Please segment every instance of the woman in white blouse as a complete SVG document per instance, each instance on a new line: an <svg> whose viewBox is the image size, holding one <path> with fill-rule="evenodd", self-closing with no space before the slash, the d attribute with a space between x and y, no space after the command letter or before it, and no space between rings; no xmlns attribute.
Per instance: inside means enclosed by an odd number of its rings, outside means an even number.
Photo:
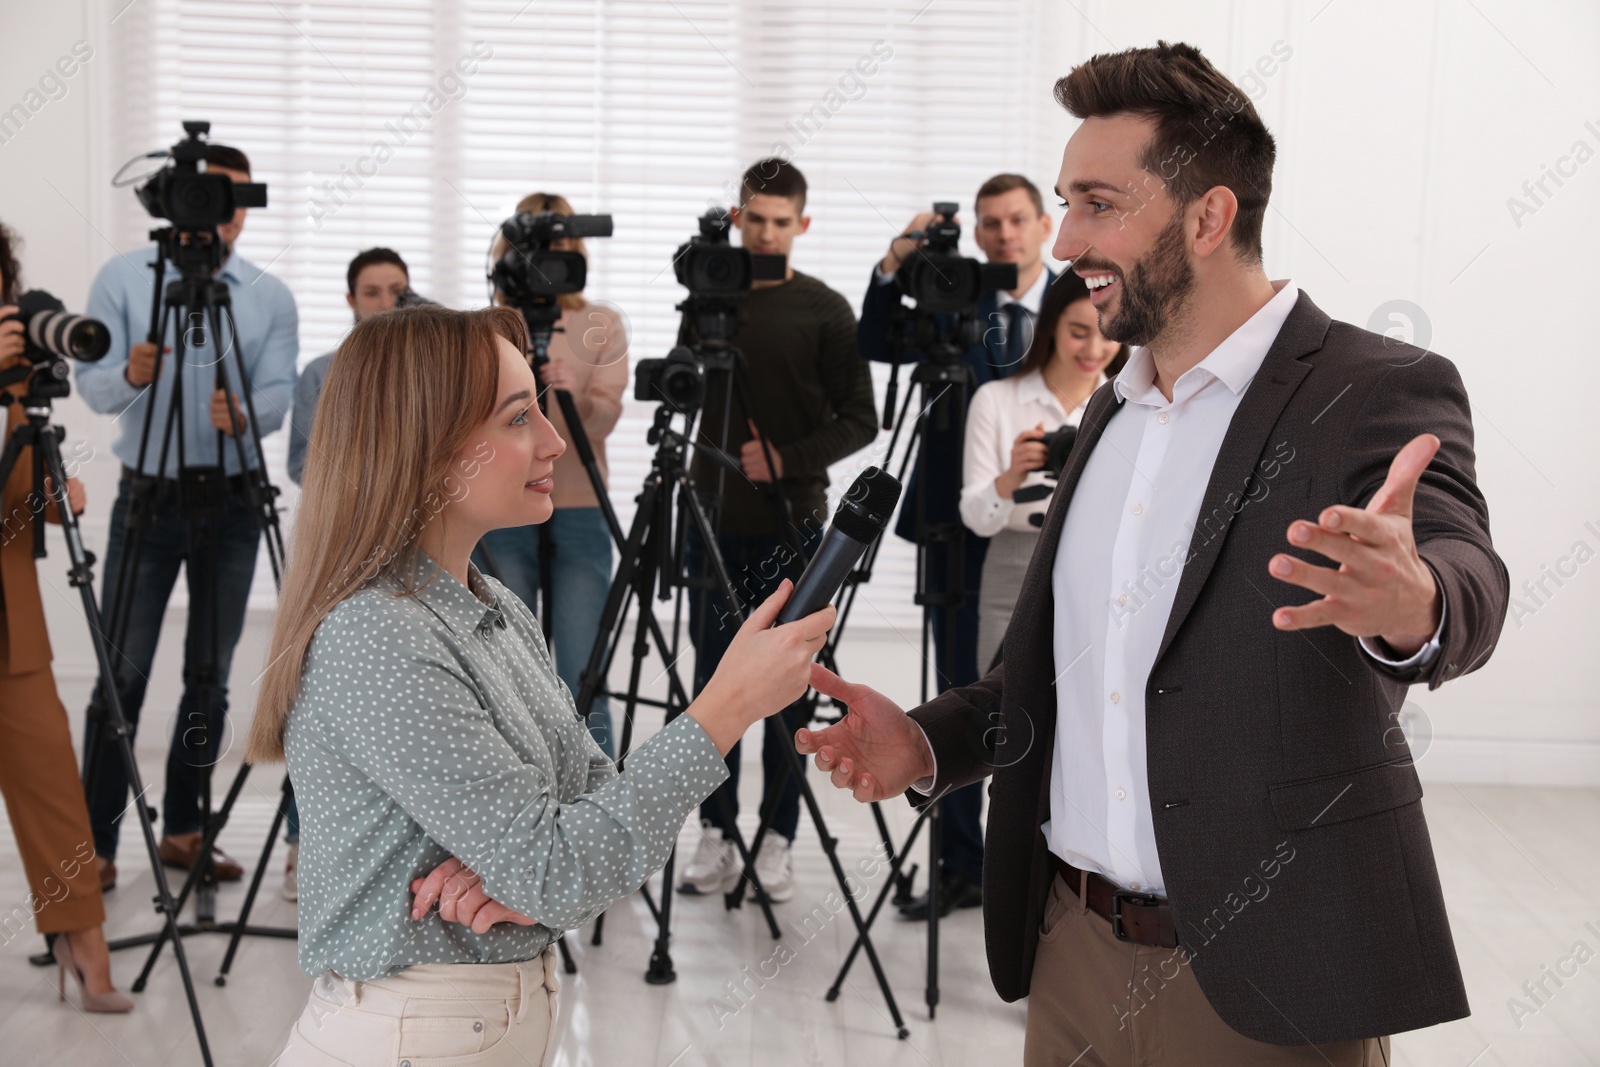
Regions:
<svg viewBox="0 0 1600 1067"><path fill-rule="evenodd" d="M984 672L992 667L1040 529L1035 523L1048 507L1049 499L1017 504L1013 497L1020 487L1045 484L1046 447L1040 439L1062 425L1077 425L1091 395L1126 363L1127 349L1101 335L1096 311L1083 280L1068 270L1055 280L1042 302L1032 343L1016 374L984 385L975 393L967 417L960 512L964 524L977 535L991 538L983 569L979 607L978 663Z"/></svg>

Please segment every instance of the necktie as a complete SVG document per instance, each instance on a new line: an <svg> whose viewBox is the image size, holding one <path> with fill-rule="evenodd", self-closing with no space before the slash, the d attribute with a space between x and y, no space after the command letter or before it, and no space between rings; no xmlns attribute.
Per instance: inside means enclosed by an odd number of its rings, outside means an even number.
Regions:
<svg viewBox="0 0 1600 1067"><path fill-rule="evenodd" d="M1031 319L1026 310L1020 303L1014 301L1005 305L1003 311L1006 317L1005 339L1002 348L1002 364L998 369L1001 377L1008 376L1016 372L1029 348Z"/></svg>

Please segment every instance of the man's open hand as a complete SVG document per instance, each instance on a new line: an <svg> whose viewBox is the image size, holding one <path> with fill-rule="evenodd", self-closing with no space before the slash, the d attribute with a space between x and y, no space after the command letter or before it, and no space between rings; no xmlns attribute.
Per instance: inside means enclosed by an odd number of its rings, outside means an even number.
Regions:
<svg viewBox="0 0 1600 1067"><path fill-rule="evenodd" d="M799 729L794 737L797 750L803 754L814 754L817 768L831 773L831 782L838 788L850 789L859 802L879 801L900 795L914 782L934 774L934 760L923 731L891 700L866 686L850 684L819 664L811 665L811 685L820 692L848 706L848 713L837 723L818 731Z"/></svg>
<svg viewBox="0 0 1600 1067"><path fill-rule="evenodd" d="M1283 553L1269 560L1269 572L1276 578L1320 593L1322 598L1301 606L1278 608L1272 622L1281 630L1307 629L1330 625L1357 637L1379 637L1403 657L1416 653L1432 636L1440 622L1441 602L1435 577L1417 553L1412 526L1414 496L1420 477L1440 447L1440 439L1425 433L1411 440L1394 458L1385 481L1364 510L1338 504L1323 510L1317 523L1298 521L1289 526L1288 541L1338 562L1338 569L1313 565Z"/></svg>

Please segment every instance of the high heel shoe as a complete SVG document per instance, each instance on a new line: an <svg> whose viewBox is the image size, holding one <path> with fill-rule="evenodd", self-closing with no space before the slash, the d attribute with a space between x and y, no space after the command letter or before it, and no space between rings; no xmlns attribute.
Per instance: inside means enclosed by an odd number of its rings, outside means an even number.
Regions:
<svg viewBox="0 0 1600 1067"><path fill-rule="evenodd" d="M114 989L107 993L93 994L88 991L84 978L73 957L68 938L65 934L59 934L54 939L53 952L58 963L58 1000L66 1001L66 981L69 971L78 987L82 1011L99 1013L125 1013L133 1010L134 1002L124 994Z"/></svg>

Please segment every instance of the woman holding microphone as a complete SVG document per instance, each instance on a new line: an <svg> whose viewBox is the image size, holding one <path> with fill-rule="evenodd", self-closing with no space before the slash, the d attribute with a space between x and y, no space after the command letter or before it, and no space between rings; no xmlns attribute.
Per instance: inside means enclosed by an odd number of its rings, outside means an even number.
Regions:
<svg viewBox="0 0 1600 1067"><path fill-rule="evenodd" d="M478 1065L547 1063L556 1007L554 940L637 888L664 864L685 818L728 774L722 757L749 726L801 696L834 614L830 607L789 625L771 627L790 590L788 583L751 614L713 680L687 710L634 752L620 775L595 743L553 668L532 613L502 585L469 565L472 549L488 530L548 521L554 462L566 447L539 410L522 317L507 307L468 312L421 306L377 315L355 326L331 366L313 431L295 540L251 735L251 762L286 757L301 810L300 963L317 981L278 1065L360 1065L458 1058Z"/></svg>
<svg viewBox="0 0 1600 1067"><path fill-rule="evenodd" d="M1042 470L1048 456L1043 436L1065 425L1077 426L1093 392L1118 372L1127 359L1126 349L1100 334L1097 314L1084 281L1068 270L1051 285L1041 304L1033 340L1016 373L980 387L974 395L967 417L960 512L964 524L976 535L992 538L985 557L980 587L978 657L980 673L992 668L1040 530L1030 520L1047 509L1049 498L1020 504L1013 499L1018 488L1047 484Z"/></svg>

